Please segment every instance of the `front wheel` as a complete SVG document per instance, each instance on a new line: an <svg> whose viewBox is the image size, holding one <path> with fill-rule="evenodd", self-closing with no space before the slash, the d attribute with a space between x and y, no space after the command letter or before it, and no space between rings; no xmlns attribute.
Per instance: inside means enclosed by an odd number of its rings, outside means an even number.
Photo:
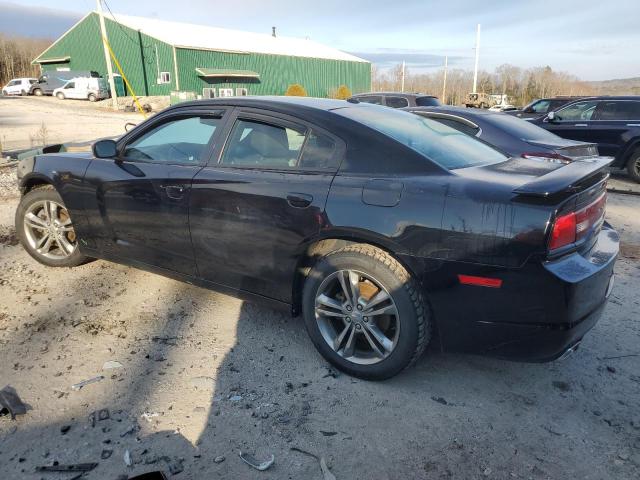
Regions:
<svg viewBox="0 0 640 480"><path fill-rule="evenodd" d="M17 208L15 222L17 235L22 245L29 254L40 263L54 267L71 267L79 265L87 261L87 257L79 252L77 238L70 215L59 194L50 186L43 186L35 189L23 196Z"/></svg>
<svg viewBox="0 0 640 480"><path fill-rule="evenodd" d="M640 150L636 150L631 156L627 163L627 170L629 177L640 184Z"/></svg>
<svg viewBox="0 0 640 480"><path fill-rule="evenodd" d="M33 94L36 96L42 96L43 94L42 90L38 88L33 91Z"/></svg>
<svg viewBox="0 0 640 480"><path fill-rule="evenodd" d="M65 95L61 92L58 92L56 95L56 96L59 100L63 100L65 99Z"/></svg>
<svg viewBox="0 0 640 480"><path fill-rule="evenodd" d="M393 376L414 363L424 351L430 339L430 316L416 282L399 262L387 253L370 245L354 244L331 253L319 260L311 270L305 282L303 293L303 314L306 328L314 344L323 357L338 368L353 376L374 380L382 380Z"/></svg>

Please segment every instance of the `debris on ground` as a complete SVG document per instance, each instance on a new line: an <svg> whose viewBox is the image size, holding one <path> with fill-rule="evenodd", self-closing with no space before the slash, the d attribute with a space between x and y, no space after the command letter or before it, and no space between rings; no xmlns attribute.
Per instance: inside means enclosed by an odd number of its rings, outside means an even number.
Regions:
<svg viewBox="0 0 640 480"><path fill-rule="evenodd" d="M246 463L257 470L264 471L268 469L272 466L275 461L275 456L272 454L270 459L265 461L261 462L252 455L244 453L240 451L239 454L240 458Z"/></svg>
<svg viewBox="0 0 640 480"><path fill-rule="evenodd" d="M105 370L122 368L123 366L120 362L111 360L113 361L108 361L103 364L102 370Z"/></svg>
<svg viewBox="0 0 640 480"><path fill-rule="evenodd" d="M126 450L123 457L125 465L128 467L129 467L132 465L132 461L130 451L128 450Z"/></svg>
<svg viewBox="0 0 640 480"><path fill-rule="evenodd" d="M336 480L336 478L330 470L326 462L326 460L323 456L319 456L315 454L300 448L296 447L291 447L290 450L304 454L312 457L318 461L323 475L323 480Z"/></svg>
<svg viewBox="0 0 640 480"><path fill-rule="evenodd" d="M86 472L90 471L94 469L98 466L98 463L84 463L61 465L56 460L52 465L46 466L40 466L36 467L36 471L41 472Z"/></svg>
<svg viewBox="0 0 640 480"><path fill-rule="evenodd" d="M213 461L217 464L224 462L226 458L226 457L221 455L216 457L215 457Z"/></svg>
<svg viewBox="0 0 640 480"><path fill-rule="evenodd" d="M104 380L105 376L99 375L98 376L85 380L71 386L72 390L78 391L82 389L84 386L98 382Z"/></svg>
<svg viewBox="0 0 640 480"><path fill-rule="evenodd" d="M148 422L152 422L152 419L159 416L159 413L155 412L144 412L141 416L141 418L145 419Z"/></svg>
<svg viewBox="0 0 640 480"><path fill-rule="evenodd" d="M90 414L88 418L90 423L93 428L96 424L99 420L100 421L106 420L110 418L110 413L108 409L100 409L102 410L95 411Z"/></svg>
<svg viewBox="0 0 640 480"><path fill-rule="evenodd" d="M70 431L71 427L71 425L63 425L60 429L61 434L64 435Z"/></svg>
<svg viewBox="0 0 640 480"><path fill-rule="evenodd" d="M0 416L5 415L8 413L11 415L11 419L15 419L16 415L24 415L27 411L27 406L22 401L13 387L6 385L0 392L0 404L2 407L0 410Z"/></svg>
<svg viewBox="0 0 640 480"><path fill-rule="evenodd" d="M113 450L109 449L103 449L101 453L101 459L105 460L109 458L110 458L113 453Z"/></svg>

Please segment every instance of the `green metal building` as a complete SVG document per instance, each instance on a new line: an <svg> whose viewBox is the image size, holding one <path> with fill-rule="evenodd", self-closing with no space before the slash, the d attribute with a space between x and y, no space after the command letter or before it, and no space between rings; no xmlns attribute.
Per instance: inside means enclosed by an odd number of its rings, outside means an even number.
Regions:
<svg viewBox="0 0 640 480"><path fill-rule="evenodd" d="M188 91L207 97L242 95L283 95L290 84L301 84L310 96L327 97L341 85L346 85L354 93L369 91L371 83L371 64L365 60L307 39L246 32L116 14L104 16L110 45L136 95L168 95L173 91ZM34 60L44 71L71 70L96 71L106 78L107 72L97 12L90 12ZM115 63L112 71L118 72Z"/></svg>

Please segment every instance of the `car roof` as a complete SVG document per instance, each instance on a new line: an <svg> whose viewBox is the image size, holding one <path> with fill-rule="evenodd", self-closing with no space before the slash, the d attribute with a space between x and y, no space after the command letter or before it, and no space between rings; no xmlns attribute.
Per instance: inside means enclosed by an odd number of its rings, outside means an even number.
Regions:
<svg viewBox="0 0 640 480"><path fill-rule="evenodd" d="M206 99L186 102L182 102L171 107L171 109L192 106L233 106L244 107L265 108L278 107L282 110L292 110L296 107L302 107L315 110L328 111L351 106L357 106L358 104L348 102L344 100L340 100L310 97L280 96L248 96L246 97L231 97L212 99Z"/></svg>
<svg viewBox="0 0 640 480"><path fill-rule="evenodd" d="M491 111L487 109L470 108L443 105L443 106L412 107L406 107L402 109L413 112L418 111L440 113L457 114L464 117L471 117L493 115L498 114L501 112Z"/></svg>
<svg viewBox="0 0 640 480"><path fill-rule="evenodd" d="M438 98L433 95L424 94L420 93L392 92L368 92L366 93L362 93L353 95L352 98L356 98L360 96L385 95L401 96L408 97L425 97Z"/></svg>

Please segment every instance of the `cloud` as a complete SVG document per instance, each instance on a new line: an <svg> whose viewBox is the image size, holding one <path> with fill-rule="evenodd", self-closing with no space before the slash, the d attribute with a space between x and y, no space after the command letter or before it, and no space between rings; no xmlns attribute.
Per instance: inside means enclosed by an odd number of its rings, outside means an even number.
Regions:
<svg viewBox="0 0 640 480"><path fill-rule="evenodd" d="M9 35L19 35L40 38L56 38L61 35L83 16L77 13L43 7L27 6L5 2L0 2L0 32Z"/></svg>
<svg viewBox="0 0 640 480"><path fill-rule="evenodd" d="M354 55L367 60L373 63L381 69L387 69L392 68L404 61L407 67L413 71L420 71L435 68L443 68L446 56L423 51L410 49L377 49L377 51L371 52L348 52ZM456 66L468 60L468 57L458 56L448 56L448 66Z"/></svg>

